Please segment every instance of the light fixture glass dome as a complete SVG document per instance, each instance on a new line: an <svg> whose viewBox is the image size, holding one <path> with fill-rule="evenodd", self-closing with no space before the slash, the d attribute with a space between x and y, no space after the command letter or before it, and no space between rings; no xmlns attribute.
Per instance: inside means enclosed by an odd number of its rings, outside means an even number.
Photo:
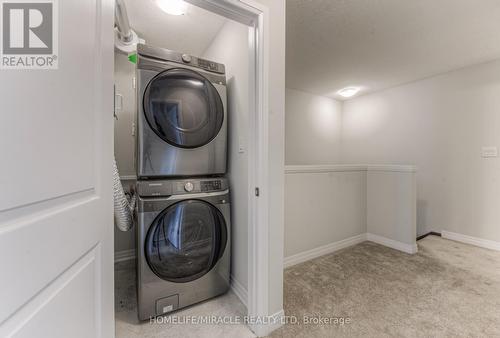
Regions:
<svg viewBox="0 0 500 338"><path fill-rule="evenodd" d="M186 13L188 5L185 1L181 0L154 0L154 1L159 8L165 12L172 15L183 15Z"/></svg>
<svg viewBox="0 0 500 338"><path fill-rule="evenodd" d="M351 86L352 87L347 87L340 90L337 93L341 96L345 98L349 98L355 95L359 92L360 88Z"/></svg>

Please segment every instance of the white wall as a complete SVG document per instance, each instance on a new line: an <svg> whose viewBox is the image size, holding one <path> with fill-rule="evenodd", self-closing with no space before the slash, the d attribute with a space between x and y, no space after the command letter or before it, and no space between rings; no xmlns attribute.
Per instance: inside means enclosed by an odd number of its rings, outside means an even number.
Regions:
<svg viewBox="0 0 500 338"><path fill-rule="evenodd" d="M290 165L286 167L285 212L285 265L289 266L368 240L409 253L416 253L416 201L415 168L411 166L396 166L390 165L378 166L356 165Z"/></svg>
<svg viewBox="0 0 500 338"><path fill-rule="evenodd" d="M135 136L133 136L132 130L136 117L136 97L135 90L133 86L133 79L135 75L135 65L128 61L127 55L115 53L115 86L116 94L122 95L122 109L116 110L117 119L114 122L114 154L121 177L135 177L134 157L135 151ZM133 250L136 246L135 239L135 228L127 232L122 232L115 227L115 231L114 240L115 244L114 248L115 252L121 252ZM136 180L127 180L122 182L127 190L129 185L134 183Z"/></svg>
<svg viewBox="0 0 500 338"><path fill-rule="evenodd" d="M249 32L248 27L233 21L228 21L221 29L203 55L204 58L225 64L226 70L228 97L228 131L229 135L228 152L228 174L231 192L232 245L231 270L232 278L246 290L248 289L248 214L247 210L248 204L248 164L247 147L248 113L249 103L248 99L249 67L248 36ZM239 152L240 144L243 148L243 152Z"/></svg>
<svg viewBox="0 0 500 338"><path fill-rule="evenodd" d="M289 257L358 235L366 233L366 196L366 172L363 168L342 170L338 168L328 171L317 170L291 171L286 173L285 197L285 257Z"/></svg>
<svg viewBox="0 0 500 338"><path fill-rule="evenodd" d="M341 158L344 163L397 164L414 164L418 167L417 182L418 205L417 210L417 226L419 234L444 230L500 242L500 215L498 211L500 188L500 158L481 158L481 147L486 146L500 146L500 60L470 67L354 99L344 102Z"/></svg>
<svg viewBox="0 0 500 338"><path fill-rule="evenodd" d="M416 209L417 205L416 180L415 168L411 166L368 166L367 174L366 201L366 230L368 234L368 239L373 240L375 236L379 238L383 244L388 245L394 248L410 253L416 253L416 239L417 235L416 226Z"/></svg>
<svg viewBox="0 0 500 338"><path fill-rule="evenodd" d="M432 231L448 231L500 242L500 216L497 212L500 189L500 158L481 158L481 147L486 146L500 146L500 95L500 60L462 69L380 92L345 101L342 106L333 100L293 90L287 90L286 143L286 164L412 164L418 166L417 183L417 234L423 234ZM350 214L349 209L323 208L321 202L309 210L306 216L311 217L313 230L305 238L300 229L302 217L297 209L299 202L296 193L303 192L303 203L317 203L326 199L333 205L339 199L333 194L328 195L328 189L334 188L330 177L322 175L310 177L302 177L303 181L297 175L292 179L287 176L285 251L286 256L293 255L307 248L320 247L327 241L338 240L336 235L357 227L355 222L344 226L341 220ZM382 235L397 234L396 230L381 229ZM368 224L378 221L376 215L368 215ZM314 198L308 195L310 187L316 187ZM341 109L340 127L336 123ZM378 186L372 194L379 195L380 190ZM320 183L316 182L318 177L322 177ZM371 198L377 204L378 198Z"/></svg>
<svg viewBox="0 0 500 338"><path fill-rule="evenodd" d="M331 164L340 162L340 147L342 103L330 98L315 95L291 89L286 89L286 113L285 117L286 125L285 131L286 141L286 147L285 151L287 164Z"/></svg>
<svg viewBox="0 0 500 338"><path fill-rule="evenodd" d="M122 109L116 111L117 119L114 124L115 152L115 156L121 176L136 176L134 164L135 144L135 138L132 134L132 127L135 122L136 116L136 94L133 85L133 79L135 76L135 65L129 61L127 56L123 54L115 53L115 86L116 94L122 95Z"/></svg>

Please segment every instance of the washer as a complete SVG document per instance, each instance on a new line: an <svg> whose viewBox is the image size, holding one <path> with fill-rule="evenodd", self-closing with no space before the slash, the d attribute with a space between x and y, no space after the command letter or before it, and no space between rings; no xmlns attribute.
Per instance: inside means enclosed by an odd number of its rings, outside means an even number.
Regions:
<svg viewBox="0 0 500 338"><path fill-rule="evenodd" d="M137 113L137 127L138 131L136 159L137 174L138 178L161 178L177 176L198 176L222 174L226 173L227 151L227 107L225 65L165 49L138 44L137 74Z"/></svg>
<svg viewBox="0 0 500 338"><path fill-rule="evenodd" d="M143 320L179 309L224 293L229 289L231 239L229 191L227 179L222 178L143 181L137 182L138 202L137 210L138 284L138 316Z"/></svg>

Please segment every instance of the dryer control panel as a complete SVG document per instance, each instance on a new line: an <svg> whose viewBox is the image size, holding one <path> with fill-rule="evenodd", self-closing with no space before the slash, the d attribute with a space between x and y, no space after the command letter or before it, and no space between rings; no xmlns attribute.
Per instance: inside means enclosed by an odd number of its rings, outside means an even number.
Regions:
<svg viewBox="0 0 500 338"><path fill-rule="evenodd" d="M145 57L160 61L168 61L182 64L206 70L207 71L220 74L225 74L225 65L212 61L200 58L195 56L174 51L162 48L155 47L143 44L137 44L137 50L139 57L139 63L141 63L141 58Z"/></svg>

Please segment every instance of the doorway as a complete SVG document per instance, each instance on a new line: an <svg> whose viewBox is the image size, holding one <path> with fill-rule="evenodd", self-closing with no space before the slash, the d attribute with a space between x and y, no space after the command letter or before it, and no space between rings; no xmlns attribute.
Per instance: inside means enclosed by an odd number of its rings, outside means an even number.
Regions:
<svg viewBox="0 0 500 338"><path fill-rule="evenodd" d="M269 292L269 239L268 224L269 220L268 185L268 141L267 90L266 86L267 68L263 41L267 41L265 24L268 11L265 7L253 3L225 1L196 0L187 2L197 7L221 16L246 28L248 37L245 55L248 62L248 83L243 86L247 96L245 104L248 112L248 119L239 124L243 132L242 140L234 140L238 145L237 153L246 153L245 166L246 177L242 181L237 176L234 180L240 187L243 192L238 200L239 208L246 209L241 217L246 220L247 232L240 239L245 239L246 261L243 267L246 271L239 271L246 279L246 285L241 285L236 279L232 280L233 289L244 302L247 307L249 317L258 317L267 316L269 306L268 302ZM267 330L262 326L249 323L253 331L257 333ZM122 179L133 179L133 176L125 175ZM239 265L236 269L242 269Z"/></svg>

